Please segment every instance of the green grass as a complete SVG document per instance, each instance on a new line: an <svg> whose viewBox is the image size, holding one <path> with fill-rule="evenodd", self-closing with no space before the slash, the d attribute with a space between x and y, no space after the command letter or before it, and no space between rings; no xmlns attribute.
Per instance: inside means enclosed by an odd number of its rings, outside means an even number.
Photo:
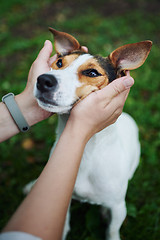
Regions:
<svg viewBox="0 0 160 240"><path fill-rule="evenodd" d="M72 1L56 1L46 0L42 1L2 0L1 3L0 14L1 18L0 25L0 97L9 92L13 92L17 94L23 90L25 86L29 69L46 39L53 39L47 29L50 26L71 33L79 40L82 45L86 45L91 53L99 54L106 56L117 47L125 44L149 39L153 41L153 48L147 60L143 66L131 73L135 80L135 84L132 89L126 103L124 110L131 114L137 122L140 131L141 153L140 165L134 177L129 184L127 196L127 201L128 215L121 230L121 235L122 239L137 240L160 240L160 166L159 162L160 156L160 65L160 34L159 30L160 20L160 16L157 5L152 12L155 1L150 5L150 1L129 1L126 10L118 5L119 1L92 1L91 5L89 0L85 1L81 0L76 4ZM5 142L0 145L0 228L2 228L23 198L22 190L23 186L31 180L36 178L42 170L47 160L51 146L55 139L55 131L57 119L55 116L35 126L26 134L20 134ZM104 222L100 217L98 207L85 205L81 206L77 201L72 206L72 232L69 234L68 239L81 240L99 240L104 239ZM31 141L31 147L26 150L25 145L27 141ZM114 3L114 9L110 8ZM102 5L107 6L104 10ZM107 9L111 10L106 13ZM115 11L117 6L116 15Z"/></svg>

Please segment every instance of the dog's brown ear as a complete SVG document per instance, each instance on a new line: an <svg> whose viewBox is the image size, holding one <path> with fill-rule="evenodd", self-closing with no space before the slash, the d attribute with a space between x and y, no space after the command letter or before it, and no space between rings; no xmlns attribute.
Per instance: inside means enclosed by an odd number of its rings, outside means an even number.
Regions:
<svg viewBox="0 0 160 240"><path fill-rule="evenodd" d="M120 70L118 71L125 70L130 70L135 69L141 66L145 61L150 51L152 46L152 42L150 41L144 41L142 42L141 42L130 44L125 45L113 51L109 56L109 58L116 69Z"/></svg>
<svg viewBox="0 0 160 240"><path fill-rule="evenodd" d="M61 55L67 54L73 51L77 50L81 50L81 47L78 41L71 35L67 33L58 31L52 28L49 28L49 29L52 33L54 36L54 37L55 42L54 43L56 52Z"/></svg>

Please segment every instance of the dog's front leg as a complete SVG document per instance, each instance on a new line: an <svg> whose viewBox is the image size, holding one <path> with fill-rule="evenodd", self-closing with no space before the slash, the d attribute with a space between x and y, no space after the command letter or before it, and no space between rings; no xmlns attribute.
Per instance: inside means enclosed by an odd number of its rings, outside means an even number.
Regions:
<svg viewBox="0 0 160 240"><path fill-rule="evenodd" d="M123 201L117 205L113 206L111 209L111 223L109 227L109 229L106 233L106 240L120 240L120 236L119 231L122 224L126 216L126 208L125 201Z"/></svg>

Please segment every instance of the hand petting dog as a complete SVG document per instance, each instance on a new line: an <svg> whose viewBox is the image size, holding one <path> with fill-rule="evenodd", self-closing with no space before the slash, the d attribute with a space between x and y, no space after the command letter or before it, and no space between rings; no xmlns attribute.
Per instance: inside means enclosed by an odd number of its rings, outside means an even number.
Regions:
<svg viewBox="0 0 160 240"><path fill-rule="evenodd" d="M46 104L50 104L50 89L45 92L44 88L49 88L55 87L57 79L52 76L55 82L41 82L42 86L38 86L38 77L48 72L52 69L55 75L54 65L61 69L62 59L57 60L57 58L65 58L65 66L72 65L69 69L68 80L64 70L62 78L69 81L72 70L75 77L78 72L77 69L81 68L78 76L80 80L84 80L81 87L75 84L79 91L76 91L77 97L73 99L69 105L68 112L61 111L60 113L71 113L67 117L63 116L59 125L59 133L53 154L50 155L50 158L31 192L13 216L3 231L19 231L33 234L44 239L60 239L62 234L66 214L70 201L72 193L74 198L92 203L101 204L103 210L109 209L110 211L112 220L110 224L109 230L106 235L111 240L120 240L119 229L126 216L125 197L128 181L132 176L138 164L140 151L140 147L138 137L138 129L133 119L126 114L122 113L123 107L130 89L134 82L127 70L132 70L142 65L149 53L151 46L151 42L149 41L123 46L112 52L106 60L98 57L93 58L84 52L88 52L88 49L79 45L78 41L69 34L50 29L55 36L55 43L57 54L51 57L52 51L52 43L47 39L37 58L32 65L29 73L28 80L25 90L20 94L15 97L18 104L23 114L29 125L33 125L51 116L55 111L49 112L39 107L37 102L33 95L33 91L36 85L39 99ZM0 141L3 141L19 132L14 122L5 107L3 103L0 103ZM105 81L96 81L97 85L92 84L88 86L85 82L87 78L98 77L104 80L102 70L107 70L108 74L105 73ZM69 213L68 211L62 239L66 238L69 228ZM91 137L103 129L102 134L96 134L94 139L88 142ZM76 55L71 56L71 52L77 49ZM61 88L64 92L65 87L60 80ZM54 104L56 108L59 104L52 98ZM63 123L67 118L68 120L65 128ZM65 94L64 103L64 108L66 103L67 99ZM67 54L69 55L69 61L66 60ZM84 65L91 68L83 69ZM84 63L89 60L92 58L91 62ZM93 68L94 65L100 72ZM68 86L68 91L70 96L70 89ZM53 96L58 97L56 92ZM117 124L113 123L118 119ZM46 92L48 95L46 100ZM61 108L61 101L59 105Z"/></svg>
<svg viewBox="0 0 160 240"><path fill-rule="evenodd" d="M93 92L88 96L80 102L72 109L71 114L69 120L74 123L79 124L79 127L81 134L87 134L87 139L89 139L96 133L107 127L115 122L122 112L123 108L131 87L134 83L133 79L130 75L128 70L127 75L117 79L112 82L104 88L100 90Z"/></svg>
<svg viewBox="0 0 160 240"><path fill-rule="evenodd" d="M33 63L30 69L28 77L28 81L25 90L21 93L15 97L18 104L23 114L30 126L31 126L51 116L53 113L46 111L39 107L37 102L33 95L33 89L39 75L49 71L50 69L51 64L56 60L57 56L57 54L51 57L52 52L53 50L52 43L48 40L46 40L44 45L40 52L39 53L36 59ZM2 142L7 139L13 136L19 132L18 128L16 126L10 117L10 115L6 108L3 105L3 103L0 103L1 118L2 118L3 115L3 118L4 119L0 119L0 130L1 134L0 138L0 142ZM112 95L111 99L113 98L115 94L114 95L113 90L115 85L115 89L120 93L124 91L124 87L121 79L121 81L115 80L111 85L106 88L110 93L111 96L113 92L113 96ZM88 101L89 103L90 97L83 102L84 108ZM82 101L81 104L77 106L74 110L74 111L78 108L82 106ZM87 47L83 47L84 51L88 51ZM117 87L116 86L116 82L118 81L119 82ZM4 122L5 121L2 120L7 118L8 120ZM113 87L112 91L111 92L112 85ZM121 94L119 97L122 98ZM128 77L126 78L124 79L128 79ZM98 95L97 98L98 100Z"/></svg>
<svg viewBox="0 0 160 240"><path fill-rule="evenodd" d="M74 139L78 138L84 141L86 145L84 151L73 192L72 198L77 200L100 205L105 213L110 211L111 219L110 224L106 230L106 239L113 240L120 240L120 228L126 216L127 212L125 198L127 190L128 180L131 179L139 163L140 151L140 146L138 134L138 126L132 117L122 111L124 104L129 92L130 87L134 84L134 80L130 77L129 71L141 67L147 58L152 46L152 42L148 40L124 45L116 49L107 56L103 57L98 55L93 55L85 51L77 40L72 35L49 28L54 37L54 45L57 55L57 59L51 65L50 71L40 75L37 80L34 90L34 95L40 107L50 112L58 113L58 119L57 136L50 155L54 152L63 132L70 128L69 135ZM66 239L67 234L70 229L69 218L70 214L68 210L62 240ZM66 143L66 151L67 151L72 142ZM75 145L74 143L74 154L75 152Z"/></svg>
<svg viewBox="0 0 160 240"><path fill-rule="evenodd" d="M40 52L39 53L36 59L33 63L29 72L27 85L23 93L20 93L25 95L24 99L28 99L30 106L30 111L28 111L29 117L32 117L32 120L28 119L30 123L30 125L34 125L34 124L43 120L51 116L52 115L50 112L46 111L39 107L33 95L33 90L38 76L49 71L50 69L51 64L56 60L57 56L57 54L51 57L51 56L53 49L52 43L48 40L46 40L44 45ZM112 84L108 85L106 88L91 94L93 98L93 94L94 96L94 100L96 100L98 106L99 95L101 95L101 97L105 97L106 103L109 99L110 102L114 98L113 104L121 113L126 99L123 95L127 96L126 92L121 95L121 93L125 91L129 92L129 88L133 85L133 81L128 72L128 75L124 77L118 79L112 82ZM75 107L74 110L80 108L82 104L84 108L84 110L88 103L89 104L91 95L89 97ZM88 50L85 46L81 47L87 52ZM119 105L120 101L124 103L120 106ZM105 95L103 96L100 94L104 93ZM116 100L118 104L118 106L116 106L116 105ZM114 113L116 109L112 109ZM112 122L116 121L116 117ZM88 112L88 108L86 111ZM129 81L129 83L126 82ZM96 107L96 105L93 106Z"/></svg>

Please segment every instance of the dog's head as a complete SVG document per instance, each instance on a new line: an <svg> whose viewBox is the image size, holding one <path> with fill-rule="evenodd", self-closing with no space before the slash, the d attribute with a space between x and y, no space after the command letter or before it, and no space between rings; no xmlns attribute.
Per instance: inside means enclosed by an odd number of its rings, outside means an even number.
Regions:
<svg viewBox="0 0 160 240"><path fill-rule="evenodd" d="M85 52L76 39L72 36L66 33L57 31L51 28L49 30L53 33L55 40L55 49L58 55L57 60L51 65L51 69L49 72L39 76L35 88L35 96L37 99L40 106L46 110L60 114L69 112L75 103L86 96L93 91L95 91L104 87L118 77L125 75L125 71L135 69L141 66L145 61L151 49L152 43L151 41L146 41L125 45L115 50L107 57L94 56Z"/></svg>

